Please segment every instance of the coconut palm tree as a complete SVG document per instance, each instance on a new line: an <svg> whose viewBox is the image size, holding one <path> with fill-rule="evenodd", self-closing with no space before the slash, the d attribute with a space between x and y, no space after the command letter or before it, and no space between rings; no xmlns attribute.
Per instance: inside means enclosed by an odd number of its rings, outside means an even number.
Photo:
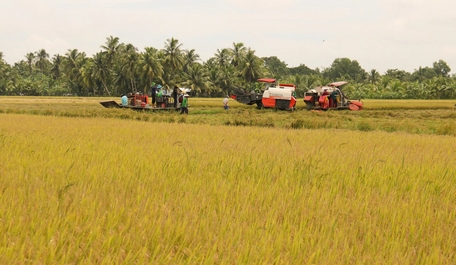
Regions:
<svg viewBox="0 0 456 265"><path fill-rule="evenodd" d="M230 94L230 93L233 89L241 87L241 82L238 80L237 75L238 77L238 72L236 68L232 65L228 65L228 66L216 69L218 73L217 74L218 77L217 84L225 94Z"/></svg>
<svg viewBox="0 0 456 265"><path fill-rule="evenodd" d="M112 83L115 91L119 94L125 94L133 91L130 89L131 83L131 82L127 72L123 69L121 65L115 65L111 72L112 72L112 76L113 78Z"/></svg>
<svg viewBox="0 0 456 265"><path fill-rule="evenodd" d="M232 57L231 64L236 67L239 65L242 59L245 55L247 49L242 42L238 43L233 43L233 48L229 49L230 52Z"/></svg>
<svg viewBox="0 0 456 265"><path fill-rule="evenodd" d="M375 84L380 77L380 75L377 70L373 69L368 73L368 78L369 80L372 85Z"/></svg>
<svg viewBox="0 0 456 265"><path fill-rule="evenodd" d="M103 86L105 92L110 96L111 96L111 94L110 90L107 85L108 79L110 72L108 67L107 60L105 60L105 53L101 52L97 52L94 56L92 60L93 63L93 67L91 67L92 71L93 77L101 82Z"/></svg>
<svg viewBox="0 0 456 265"><path fill-rule="evenodd" d="M61 74L61 66L63 59L63 57L58 54L57 54L53 56L52 61L51 67L50 70L51 76L55 79L59 79Z"/></svg>
<svg viewBox="0 0 456 265"><path fill-rule="evenodd" d="M97 81L94 75L94 66L95 66L93 58L89 58L84 65L82 65L80 69L81 77L83 84L83 91L86 96L90 93L93 95L97 95L97 88L96 90L97 85Z"/></svg>
<svg viewBox="0 0 456 265"><path fill-rule="evenodd" d="M159 52L156 48L150 47L146 47L144 52L140 54L139 63L139 68L140 66L139 72L142 77L148 80L148 85L150 85L154 79L161 79L163 74L163 70L162 61L159 56Z"/></svg>
<svg viewBox="0 0 456 265"><path fill-rule="evenodd" d="M3 53L0 52L0 94L6 94L8 91L8 83L10 80L10 67L3 59Z"/></svg>
<svg viewBox="0 0 456 265"><path fill-rule="evenodd" d="M111 67L114 62L116 58L116 57L122 48L124 43L120 43L119 39L120 38L111 36L109 37L108 37L106 42L104 46L103 44L101 47L104 51L103 50L103 54L105 57L106 63L108 67Z"/></svg>
<svg viewBox="0 0 456 265"><path fill-rule="evenodd" d="M64 59L62 62L63 70L67 77L71 79L75 79L77 78L79 74L79 70L82 65L82 63L85 59L85 53L81 53L76 49L72 49L74 50L68 50L68 51L65 55Z"/></svg>
<svg viewBox="0 0 456 265"><path fill-rule="evenodd" d="M215 55L215 60L218 66L221 67L226 67L229 63L231 59L231 57L229 49L225 49L227 48L221 50L217 49L217 53L213 54Z"/></svg>
<svg viewBox="0 0 456 265"><path fill-rule="evenodd" d="M167 39L167 42L165 42L165 47L163 51L164 57L164 65L169 68L173 75L178 71L182 69L184 62L184 58L181 49L182 44L179 44L179 40L172 38L171 39Z"/></svg>
<svg viewBox="0 0 456 265"><path fill-rule="evenodd" d="M184 61L183 68L184 72L187 72L188 74L188 68L194 63L200 60L200 56L196 53L194 49L190 49L192 50L185 50L183 53Z"/></svg>
<svg viewBox="0 0 456 265"><path fill-rule="evenodd" d="M25 57L26 58L27 66L28 64L29 75L33 74L32 73L32 69L34 68L32 68L35 58L35 57L34 53L27 53Z"/></svg>
<svg viewBox="0 0 456 265"><path fill-rule="evenodd" d="M83 83L81 74L80 70L87 61L88 60L84 52L80 52L76 49L68 50L62 62L62 68L63 72L66 76L69 83L68 84L76 93L81 94L81 88L83 87Z"/></svg>
<svg viewBox="0 0 456 265"><path fill-rule="evenodd" d="M261 75L262 71L262 62L260 58L255 55L255 51L249 48L247 51L245 56L241 62L239 66L240 66L240 73L244 80L249 83L255 82Z"/></svg>
<svg viewBox="0 0 456 265"><path fill-rule="evenodd" d="M184 87L185 86L192 89L192 92L198 94L202 92L205 93L211 93L210 89L211 87L208 81L208 74L204 66L199 63L193 63L189 68L189 69L188 73L184 73L184 79L187 81L183 82Z"/></svg>
<svg viewBox="0 0 456 265"><path fill-rule="evenodd" d="M315 88L317 86L323 85L326 84L325 81L321 80L317 75L306 75L305 78L302 79L301 83L302 85L300 86L304 89L302 90L305 91Z"/></svg>
<svg viewBox="0 0 456 265"><path fill-rule="evenodd" d="M48 59L49 59L49 55L43 48L35 53L36 59L36 65L40 70L42 74L43 76L44 74L44 70L49 62Z"/></svg>
<svg viewBox="0 0 456 265"><path fill-rule="evenodd" d="M291 80L290 80L292 84L294 84L296 87L296 91L297 95L303 95L305 91L304 92L303 86L304 80L304 76L296 74L297 75L292 76Z"/></svg>
<svg viewBox="0 0 456 265"><path fill-rule="evenodd" d="M213 67L214 68L209 68L204 64L205 69L206 67L207 74L207 78L208 84L210 88L210 91L215 92L221 92L222 90L219 84L220 81L219 76L220 78L219 70Z"/></svg>
<svg viewBox="0 0 456 265"><path fill-rule="evenodd" d="M137 91L137 78L138 74L137 67L139 60L139 55L137 52L137 48L130 44L129 44L127 45L126 45L124 50L121 56L120 55L119 64L120 68L124 71L129 80L131 91Z"/></svg>

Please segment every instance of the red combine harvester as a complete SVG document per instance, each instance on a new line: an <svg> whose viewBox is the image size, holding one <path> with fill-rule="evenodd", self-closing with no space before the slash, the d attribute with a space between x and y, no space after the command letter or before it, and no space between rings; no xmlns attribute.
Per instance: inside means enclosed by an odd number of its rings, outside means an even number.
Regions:
<svg viewBox="0 0 456 265"><path fill-rule="evenodd" d="M297 101L296 98L296 86L292 84L277 84L276 79L266 78L256 80L259 82L265 83L265 89L260 93L256 93L255 91L249 92L240 91L240 92L235 94L231 94L230 97L236 100L241 103L249 105L257 104L258 108L264 107L265 108L274 108L284 110L294 110Z"/></svg>
<svg viewBox="0 0 456 265"><path fill-rule="evenodd" d="M343 93L340 87L348 83L344 81L338 81L330 84L326 86L320 86L310 90L305 93L304 100L307 109L312 110L326 110L330 109L339 110L349 109L354 111L363 109L363 103L358 100L349 100Z"/></svg>

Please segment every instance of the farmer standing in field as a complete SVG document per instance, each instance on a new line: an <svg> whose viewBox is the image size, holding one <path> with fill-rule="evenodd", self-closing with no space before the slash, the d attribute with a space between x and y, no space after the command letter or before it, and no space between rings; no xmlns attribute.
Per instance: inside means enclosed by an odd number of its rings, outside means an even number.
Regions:
<svg viewBox="0 0 456 265"><path fill-rule="evenodd" d="M229 108L228 103L229 100L228 95L224 98L223 102L225 111L226 110L230 109Z"/></svg>
<svg viewBox="0 0 456 265"><path fill-rule="evenodd" d="M181 106L181 110L180 114L184 114L182 113L188 114L188 99L189 95L187 94L185 94L182 101Z"/></svg>
<svg viewBox="0 0 456 265"><path fill-rule="evenodd" d="M174 108L177 108L178 98L178 89L180 89L176 86L175 85L172 93L172 96L174 100Z"/></svg>
<svg viewBox="0 0 456 265"><path fill-rule="evenodd" d="M337 100L338 92L339 91L335 90L330 94L331 102L332 100L332 105L331 107L337 108Z"/></svg>
<svg viewBox="0 0 456 265"><path fill-rule="evenodd" d="M157 88L154 81L153 83L152 81L151 89L152 105L153 106L155 106L156 98L156 94Z"/></svg>

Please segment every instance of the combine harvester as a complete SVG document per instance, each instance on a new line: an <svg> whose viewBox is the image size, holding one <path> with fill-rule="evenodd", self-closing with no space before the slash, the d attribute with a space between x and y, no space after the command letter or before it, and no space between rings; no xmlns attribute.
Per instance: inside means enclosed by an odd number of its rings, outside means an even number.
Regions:
<svg viewBox="0 0 456 265"><path fill-rule="evenodd" d="M295 108L297 100L296 99L296 86L292 84L277 84L277 79L263 78L257 80L258 82L265 83L265 89L261 93L257 93L254 91L249 92L239 91L239 93L231 94L230 97L243 104L251 105L256 104L258 108L274 108L282 110L289 110L293 111Z"/></svg>
<svg viewBox="0 0 456 265"><path fill-rule="evenodd" d="M136 110L144 110L148 111L163 110L179 110L181 106L181 102L179 99L191 91L191 89L183 88L179 88L180 94L178 97L178 101L175 108L174 99L169 92L170 91L164 90L161 96L156 95L156 102L154 106L152 106L151 99L150 95L145 95L137 92L128 96L128 100L126 105L119 104L115 100L99 102L106 108L124 108Z"/></svg>
<svg viewBox="0 0 456 265"><path fill-rule="evenodd" d="M348 83L344 81L332 83L326 86L320 86L310 90L306 92L304 97L304 101L308 110L345 110L347 109L355 111L363 109L363 103L359 100L349 100L343 93L340 87Z"/></svg>

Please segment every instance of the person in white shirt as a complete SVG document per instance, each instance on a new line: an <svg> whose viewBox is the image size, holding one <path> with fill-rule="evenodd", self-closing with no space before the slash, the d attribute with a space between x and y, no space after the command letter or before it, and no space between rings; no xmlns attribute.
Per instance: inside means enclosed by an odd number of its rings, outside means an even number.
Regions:
<svg viewBox="0 0 456 265"><path fill-rule="evenodd" d="M228 100L228 95L224 98L223 102L225 111L226 110L230 109L229 108L228 103L229 98Z"/></svg>

